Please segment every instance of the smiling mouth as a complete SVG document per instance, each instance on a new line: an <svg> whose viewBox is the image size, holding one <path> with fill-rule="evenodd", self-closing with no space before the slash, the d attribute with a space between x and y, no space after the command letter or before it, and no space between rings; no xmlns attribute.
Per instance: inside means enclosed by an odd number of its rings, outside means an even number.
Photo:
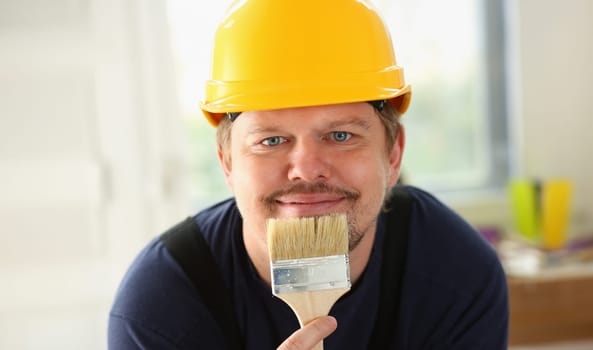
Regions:
<svg viewBox="0 0 593 350"><path fill-rule="evenodd" d="M317 193L310 194L291 194L279 197L276 200L277 203L287 205L313 205L327 203L333 203L338 202L344 199L344 197L333 194Z"/></svg>
<svg viewBox="0 0 593 350"><path fill-rule="evenodd" d="M310 216L321 215L337 211L343 206L344 202L355 202L361 195L356 191L330 185L324 182L310 183L299 182L291 185L290 187L276 191L263 198L263 201L272 214L279 211L290 216Z"/></svg>
<svg viewBox="0 0 593 350"><path fill-rule="evenodd" d="M338 202L340 200L334 200L328 201L330 200L322 201L307 202L291 201L282 201L278 200L277 203L281 205L311 205L326 204Z"/></svg>
<svg viewBox="0 0 593 350"><path fill-rule="evenodd" d="M343 203L345 199L343 196L337 196L333 194L296 194L294 195L284 196L276 199L276 209L280 212L277 214L281 214L289 216L314 216L323 215L334 212L340 211L339 209L343 207Z"/></svg>

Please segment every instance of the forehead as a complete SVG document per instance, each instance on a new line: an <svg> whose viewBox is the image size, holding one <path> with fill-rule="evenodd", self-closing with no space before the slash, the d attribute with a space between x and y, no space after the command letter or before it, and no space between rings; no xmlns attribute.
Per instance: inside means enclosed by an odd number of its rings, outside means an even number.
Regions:
<svg viewBox="0 0 593 350"><path fill-rule="evenodd" d="M339 125L343 123L354 124L370 128L374 124L380 122L373 107L369 104L365 102L358 102L356 103L351 103L306 107L288 108L284 109L243 112L234 122L233 129L246 129L258 128L263 126L284 127L296 127L300 128L313 127L326 127L335 124Z"/></svg>

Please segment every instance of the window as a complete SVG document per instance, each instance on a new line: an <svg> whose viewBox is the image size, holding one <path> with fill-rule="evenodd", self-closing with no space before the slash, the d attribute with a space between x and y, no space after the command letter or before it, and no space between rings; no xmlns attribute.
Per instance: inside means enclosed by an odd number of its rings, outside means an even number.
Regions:
<svg viewBox="0 0 593 350"><path fill-rule="evenodd" d="M191 196L194 208L201 209L231 195L225 183L223 173L219 166L216 154L215 129L207 123L199 108L198 102L203 98L204 84L208 76L208 70L214 33L230 1L212 1L168 0L168 6L173 46L175 51L182 116L190 141L190 152L189 164L191 168Z"/></svg>
<svg viewBox="0 0 593 350"><path fill-rule="evenodd" d="M398 61L404 68L406 79L412 86L412 103L403 120L407 133L407 142L402 169L404 180L436 192L482 189L500 187L506 182L508 170L506 130L505 73L505 56L503 34L503 17L502 0L455 0L446 2L435 0L410 0L388 1L381 1L383 14L391 31Z"/></svg>
<svg viewBox="0 0 593 350"><path fill-rule="evenodd" d="M407 133L407 141L403 170L404 180L434 192L459 191L500 187L506 182L508 170L506 130L505 65L502 0L454 0L445 2L437 0L375 0L376 4L385 19L393 37L398 63L404 67L406 79L413 87L412 105L403 120ZM192 150L194 197L198 208L229 195L215 156L214 131L200 114L197 103L203 94L203 82L207 77L212 39L217 22L230 2L204 2L177 0L169 0L170 16L177 53L185 119L194 144Z"/></svg>

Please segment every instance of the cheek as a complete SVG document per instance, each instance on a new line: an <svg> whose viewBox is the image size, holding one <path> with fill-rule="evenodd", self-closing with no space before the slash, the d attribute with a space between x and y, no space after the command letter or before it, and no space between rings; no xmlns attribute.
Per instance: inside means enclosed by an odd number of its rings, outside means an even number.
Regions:
<svg viewBox="0 0 593 350"><path fill-rule="evenodd" d="M270 215L269 211L261 199L280 187L278 179L279 175L278 164L269 164L248 156L238 156L233 163L233 170L231 176L234 187L234 194L236 202L243 219L244 231L246 244L251 244L254 242L266 242L265 227L265 221Z"/></svg>
<svg viewBox="0 0 593 350"><path fill-rule="evenodd" d="M344 163L342 167L342 176L343 176L350 181L364 187L375 186L382 188L386 186L389 180L391 171L386 157L374 155L377 153L362 156Z"/></svg>
<svg viewBox="0 0 593 350"><path fill-rule="evenodd" d="M235 189L235 195L248 198L258 198L269 193L271 189L277 184L281 172L279 163L247 155L241 155L234 157L235 161L232 163L233 169L231 176Z"/></svg>

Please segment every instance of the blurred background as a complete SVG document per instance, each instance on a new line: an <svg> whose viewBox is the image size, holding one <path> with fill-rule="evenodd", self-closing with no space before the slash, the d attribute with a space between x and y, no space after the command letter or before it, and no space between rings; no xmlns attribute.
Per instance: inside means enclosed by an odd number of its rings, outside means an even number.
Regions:
<svg viewBox="0 0 593 350"><path fill-rule="evenodd" d="M213 31L230 1L152 0L0 0L0 349L105 349L107 316L116 288L132 259L149 240L188 215L229 195L215 156L214 130L200 114L198 104L208 72ZM375 0L391 30L397 58L414 90L412 106L403 119L408 133L403 173L405 182L428 189L459 212L488 238L505 260L511 288L512 343L515 349L593 349L593 316L581 310L593 310L593 266L588 258L576 259L571 254L577 247L588 247L593 235L593 137L593 0ZM559 246L542 246L539 225L531 235L523 233L525 215L539 215L541 188L556 178L569 185ZM526 214L523 200L509 193L509 184L520 178L533 184L535 211ZM572 330L554 337L537 336L557 326L552 319ZM562 318L555 309L545 313L552 303L561 306Z"/></svg>

